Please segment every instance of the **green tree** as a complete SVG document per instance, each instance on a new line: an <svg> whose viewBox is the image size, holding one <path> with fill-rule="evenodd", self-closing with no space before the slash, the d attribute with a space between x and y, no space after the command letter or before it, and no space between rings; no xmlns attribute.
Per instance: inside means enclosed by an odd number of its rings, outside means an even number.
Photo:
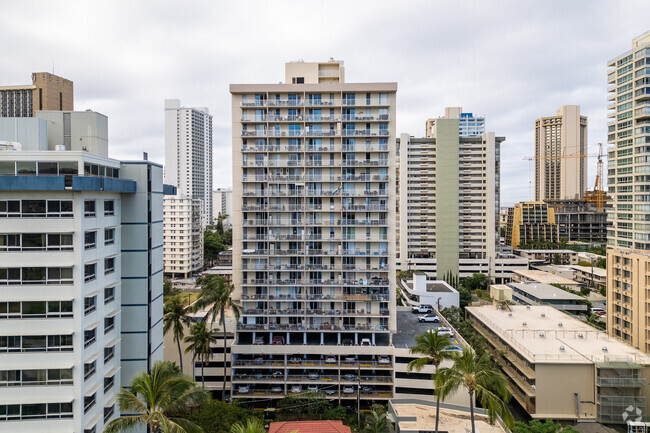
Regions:
<svg viewBox="0 0 650 433"><path fill-rule="evenodd" d="M459 301L462 309L471 304L472 300L472 295L470 290L464 287L460 287L458 290L459 294Z"/></svg>
<svg viewBox="0 0 650 433"><path fill-rule="evenodd" d="M190 321L188 314L188 307L184 305L184 303L179 295L174 295L164 299L163 330L165 335L171 330L173 337L177 344L179 355L180 368L183 372L183 363L181 347L180 343L184 336L184 326L189 325Z"/></svg>
<svg viewBox="0 0 650 433"><path fill-rule="evenodd" d="M340 405L333 408L326 409L323 415L323 419L328 420L344 420L347 415L347 411L345 407Z"/></svg>
<svg viewBox="0 0 650 433"><path fill-rule="evenodd" d="M555 424L552 420L548 419L544 422L536 419L527 423L523 422L516 422L512 433L578 433L578 431L569 425L563 426L559 423Z"/></svg>
<svg viewBox="0 0 650 433"><path fill-rule="evenodd" d="M201 321L194 324L190 329L190 335L185 338L185 342L189 344L185 351L187 353L192 351L193 357L193 361L199 359L201 363L202 386L204 387L205 378L204 377L204 370L205 364L209 361L212 354L211 344L217 341L208 328L205 321Z"/></svg>
<svg viewBox="0 0 650 433"><path fill-rule="evenodd" d="M506 404L510 397L505 376L495 366L487 352L480 356L470 348L464 348L461 355L455 355L452 367L443 367L439 369L435 377L435 387L439 390L442 401L452 393L463 387L468 391L472 433L476 433L475 425L474 402L475 397L487 411L490 421L493 422L497 415L501 417L506 425L511 428L513 424L513 418Z"/></svg>
<svg viewBox="0 0 650 433"><path fill-rule="evenodd" d="M599 258L594 262L594 266L602 269L606 269L606 258L602 257L604 258Z"/></svg>
<svg viewBox="0 0 650 433"><path fill-rule="evenodd" d="M245 423L239 422L235 423L230 429L230 433L265 433L266 431L263 420L256 418L249 418Z"/></svg>
<svg viewBox="0 0 650 433"><path fill-rule="evenodd" d="M121 389L118 395L118 401L123 412L136 414L115 419L104 428L103 433L113 433L129 431L133 428L139 426L147 426L154 433L172 432L183 433L203 432L203 429L187 419L171 416L171 414L181 412L186 406L203 402L208 399L208 395L201 389L197 387L195 382L188 377L183 375L177 365L168 361L160 361L155 363L150 373L142 372L134 377L131 382L130 389Z"/></svg>
<svg viewBox="0 0 650 433"><path fill-rule="evenodd" d="M230 404L220 401L211 401L202 405L199 410L194 410L183 416L207 432L228 432L233 424L246 420L248 417L248 411L236 402Z"/></svg>
<svg viewBox="0 0 650 433"><path fill-rule="evenodd" d="M241 307L236 302L232 300L232 294L234 289L232 285L228 285L223 277L214 275L203 277L201 293L195 304L195 309L207 309L205 320L210 320L210 323L214 323L219 315L223 333L224 355L227 351L226 311L231 312L235 318L235 324L238 320L241 313ZM225 400L226 396L226 378L227 372L226 363L224 363L223 386L222 398Z"/></svg>
<svg viewBox="0 0 650 433"><path fill-rule="evenodd" d="M178 290L173 288L172 281L168 278L164 278L163 283L163 296L165 297L174 295L178 293Z"/></svg>
<svg viewBox="0 0 650 433"><path fill-rule="evenodd" d="M431 378L434 379L442 360L451 358L451 352L445 349L452 347L450 336L446 334L439 334L437 328L434 332L430 328L429 331L415 337L415 345L409 348L410 354L421 355L421 357L411 361L406 367L409 372L413 370L420 371L425 365L434 365L436 372ZM438 433L439 421L440 394L435 390L436 400L436 423L435 432Z"/></svg>
<svg viewBox="0 0 650 433"><path fill-rule="evenodd" d="M392 433L393 429L391 424L387 417L387 413L379 413L373 410L369 415L365 417L363 428L361 429L361 433Z"/></svg>
<svg viewBox="0 0 650 433"><path fill-rule="evenodd" d="M471 291L476 291L474 290L480 289L485 291L489 288L490 280L486 275L480 273L476 273L471 276L473 277L468 277L462 280L462 285Z"/></svg>
<svg viewBox="0 0 650 433"><path fill-rule="evenodd" d="M293 396L289 396L279 400L276 405L277 409L279 409L281 419L286 420L292 417L296 417L300 420L305 408L302 401L297 397Z"/></svg>

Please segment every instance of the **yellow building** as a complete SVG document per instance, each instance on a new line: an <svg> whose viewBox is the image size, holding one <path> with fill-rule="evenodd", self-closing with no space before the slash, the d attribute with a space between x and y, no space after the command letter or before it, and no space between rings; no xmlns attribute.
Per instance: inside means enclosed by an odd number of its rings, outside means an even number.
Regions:
<svg viewBox="0 0 650 433"><path fill-rule="evenodd" d="M74 111L73 86L73 82L67 79L46 72L32 73L32 85L0 86L0 117L34 117L36 111L42 110L67 111Z"/></svg>
<svg viewBox="0 0 650 433"><path fill-rule="evenodd" d="M515 207L508 210L508 217L506 231L506 244L511 246L515 249L521 245L525 245L540 241L558 242L558 233L554 210L543 202L522 202L516 204Z"/></svg>

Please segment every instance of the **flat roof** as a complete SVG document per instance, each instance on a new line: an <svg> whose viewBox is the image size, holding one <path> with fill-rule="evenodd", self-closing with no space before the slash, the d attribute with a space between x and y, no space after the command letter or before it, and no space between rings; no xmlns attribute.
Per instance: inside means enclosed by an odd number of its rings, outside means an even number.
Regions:
<svg viewBox="0 0 650 433"><path fill-rule="evenodd" d="M583 300L584 298L551 285L537 282L533 282L513 283L515 282L508 284L513 288L518 289L542 301L555 300Z"/></svg>
<svg viewBox="0 0 650 433"><path fill-rule="evenodd" d="M550 254L579 254L576 251L568 249L515 249L515 251L518 251L527 253Z"/></svg>
<svg viewBox="0 0 650 433"><path fill-rule="evenodd" d="M592 272L592 267L588 266L573 265L571 267L586 273L591 274ZM599 268L594 266L593 269L593 274L600 277L606 277L606 269Z"/></svg>
<svg viewBox="0 0 650 433"><path fill-rule="evenodd" d="M521 270L515 269L511 273L519 275L530 280L533 280L540 283L551 284L557 284L569 286L580 284L573 280L568 279L548 272L537 270Z"/></svg>
<svg viewBox="0 0 650 433"><path fill-rule="evenodd" d="M497 335L511 347L532 363L569 363L576 364L614 362L633 362L643 365L650 365L650 358L645 354L622 342L615 339L570 315L550 306L533 306L513 305L508 309L498 309L490 305L481 307L467 307L466 311Z"/></svg>
<svg viewBox="0 0 650 433"><path fill-rule="evenodd" d="M435 404L417 403L405 404L395 400L391 405L397 417L401 418L403 417L408 419L398 421L400 431L434 431L436 426L435 408ZM440 409L439 430L451 433L465 433L471 430L471 421L469 415L469 407L465 410L452 409L444 407L442 403ZM476 431L483 433L504 433L505 431L498 423L490 424L487 416L479 413L475 413L475 417Z"/></svg>

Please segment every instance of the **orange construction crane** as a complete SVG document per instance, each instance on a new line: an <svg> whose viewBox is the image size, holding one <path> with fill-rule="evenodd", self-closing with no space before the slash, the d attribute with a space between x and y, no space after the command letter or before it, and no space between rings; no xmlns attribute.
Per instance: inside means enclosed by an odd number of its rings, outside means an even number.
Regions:
<svg viewBox="0 0 650 433"><path fill-rule="evenodd" d="M606 196L603 185L603 166L602 155L603 157L602 143L599 143L599 149L597 167L597 175L593 192L588 190L585 194L585 200L589 202L595 202L597 207L597 212L603 212L605 200L610 198Z"/></svg>

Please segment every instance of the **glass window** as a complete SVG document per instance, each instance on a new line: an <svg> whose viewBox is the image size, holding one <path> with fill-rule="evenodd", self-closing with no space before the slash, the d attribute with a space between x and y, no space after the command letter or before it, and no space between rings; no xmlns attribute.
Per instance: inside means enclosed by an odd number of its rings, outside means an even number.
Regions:
<svg viewBox="0 0 650 433"><path fill-rule="evenodd" d="M36 175L36 162L34 161L18 161L16 162L17 170L17 174L20 175Z"/></svg>
<svg viewBox="0 0 650 433"><path fill-rule="evenodd" d="M15 169L15 162L13 161L0 161L0 175L14 175L16 174Z"/></svg>
<svg viewBox="0 0 650 433"><path fill-rule="evenodd" d="M104 215L107 216L114 215L114 201L112 200L107 200L105 201L104 202Z"/></svg>
<svg viewBox="0 0 650 433"><path fill-rule="evenodd" d="M107 245L114 244L115 240L115 229L111 228L105 229L104 236L105 245Z"/></svg>
<svg viewBox="0 0 650 433"><path fill-rule="evenodd" d="M85 200L84 205L84 215L87 217L95 216L96 212L95 201L93 200Z"/></svg>
<svg viewBox="0 0 650 433"><path fill-rule="evenodd" d="M78 173L78 163L74 161L63 161L59 162L59 174L64 175L77 175Z"/></svg>
<svg viewBox="0 0 650 433"><path fill-rule="evenodd" d="M46 238L45 234L31 233L24 233L22 236L22 245L24 249L43 249L46 245Z"/></svg>
<svg viewBox="0 0 650 433"><path fill-rule="evenodd" d="M57 175L58 173L58 166L57 162L38 162L38 174L41 175Z"/></svg>
<svg viewBox="0 0 650 433"><path fill-rule="evenodd" d="M44 216L46 212L46 200L22 200L22 211L23 215L28 216L32 216L31 213L34 216Z"/></svg>

